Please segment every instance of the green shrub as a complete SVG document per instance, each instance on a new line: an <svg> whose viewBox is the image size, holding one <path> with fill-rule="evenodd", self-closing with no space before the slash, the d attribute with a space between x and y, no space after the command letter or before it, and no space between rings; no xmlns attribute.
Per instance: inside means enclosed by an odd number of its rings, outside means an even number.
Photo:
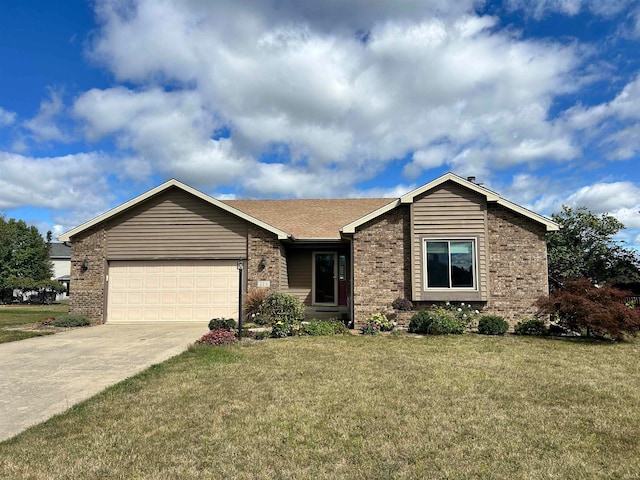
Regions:
<svg viewBox="0 0 640 480"><path fill-rule="evenodd" d="M266 331L256 331L258 332L254 332L253 338L256 340L262 340L270 337L270 332Z"/></svg>
<svg viewBox="0 0 640 480"><path fill-rule="evenodd" d="M334 332L335 335L343 335L349 333L349 330L343 321L339 319L335 318L332 318L327 321L332 325Z"/></svg>
<svg viewBox="0 0 640 480"><path fill-rule="evenodd" d="M411 319L408 329L409 333L416 333L437 335L442 334L461 334L469 327L471 320L471 316L456 315L457 310L453 312L451 308L433 305L430 309L417 312Z"/></svg>
<svg viewBox="0 0 640 480"><path fill-rule="evenodd" d="M377 312L366 318L367 323L371 322L376 323L379 327L379 331L391 331L394 327L394 323L390 320L384 314Z"/></svg>
<svg viewBox="0 0 640 480"><path fill-rule="evenodd" d="M282 321L278 321L273 324L272 329L270 335L271 338L284 338L292 335L292 331L291 324Z"/></svg>
<svg viewBox="0 0 640 480"><path fill-rule="evenodd" d="M335 334L332 322L313 319L310 322L302 324L300 331L301 335L318 336L329 336Z"/></svg>
<svg viewBox="0 0 640 480"><path fill-rule="evenodd" d="M549 330L545 322L537 318L527 318L529 319L524 319L517 323L514 328L514 333L518 335L531 335L544 336L549 334Z"/></svg>
<svg viewBox="0 0 640 480"><path fill-rule="evenodd" d="M278 322L282 322L291 325L301 322L304 318L304 306L298 297L282 293L271 293L263 301L261 311L261 320L267 325L273 325Z"/></svg>
<svg viewBox="0 0 640 480"><path fill-rule="evenodd" d="M220 329L231 330L235 329L237 325L235 320L231 318L214 318L209 321L208 327L210 331Z"/></svg>
<svg viewBox="0 0 640 480"><path fill-rule="evenodd" d="M63 315L56 316L54 320L47 324L57 327L62 327L66 328L86 326L90 325L90 319L83 315L73 314L61 314Z"/></svg>
<svg viewBox="0 0 640 480"><path fill-rule="evenodd" d="M478 333L486 335L503 335L508 331L509 325L507 321L502 317L495 315L487 315L481 317L479 321L478 328Z"/></svg>

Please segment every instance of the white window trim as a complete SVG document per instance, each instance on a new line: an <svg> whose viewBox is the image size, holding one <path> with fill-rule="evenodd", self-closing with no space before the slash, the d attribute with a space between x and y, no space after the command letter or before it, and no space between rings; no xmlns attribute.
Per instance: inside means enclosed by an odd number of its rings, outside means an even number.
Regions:
<svg viewBox="0 0 640 480"><path fill-rule="evenodd" d="M461 291L468 292L478 292L478 267L479 263L478 252L478 240L474 237L422 237L422 256L423 278L423 291L428 292L438 291L447 292ZM458 241L472 241L473 257L473 287L452 287L448 288L442 287L428 287L428 271L427 242L455 242ZM451 273L451 267L449 263L449 283L452 284Z"/></svg>

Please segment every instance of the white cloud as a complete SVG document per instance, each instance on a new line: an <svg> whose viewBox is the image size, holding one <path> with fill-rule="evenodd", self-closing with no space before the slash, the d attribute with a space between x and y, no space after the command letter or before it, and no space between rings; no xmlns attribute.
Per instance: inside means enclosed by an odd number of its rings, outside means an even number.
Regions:
<svg viewBox="0 0 640 480"><path fill-rule="evenodd" d="M325 198L330 197L337 190L347 191L350 186L350 181L347 176L335 172L327 171L315 174L304 169L298 169L279 163L266 164L262 163L256 166L243 180L243 187L248 191L259 197L290 197Z"/></svg>
<svg viewBox="0 0 640 480"><path fill-rule="evenodd" d="M380 187L362 190L354 192L348 197L355 198L398 198L407 193L419 187L415 184L400 184L390 187Z"/></svg>
<svg viewBox="0 0 640 480"><path fill-rule="evenodd" d="M135 157L141 166L123 171L158 171L168 174L194 177L217 185L239 183L253 189L273 181L274 167L254 168L262 154L277 145L285 145L291 157L285 166L295 172L304 167L318 185L323 185L322 175L337 168L343 181L325 185L335 195L385 169L388 162L415 152L404 173L412 179L429 169L446 164L469 175L531 162L570 159L579 153L570 135L547 117L554 96L577 87L571 75L580 60L575 47L518 38L497 29L498 18L471 14L476 2L416 1L397 3L379 1L329 2L265 1L249 6L242 2L154 2L144 0L124 4L113 1L98 2L100 27L90 54L111 69L118 79L139 84L137 89L116 88L90 91L78 97L73 111L86 125L86 135L91 139L113 136L127 156ZM232 135L223 141L211 139L215 129L226 126ZM291 196L307 191L284 179L275 190L289 184ZM265 178L245 182L246 169Z"/></svg>
<svg viewBox="0 0 640 480"><path fill-rule="evenodd" d="M16 117L16 113L14 112L9 111L0 107L0 128L3 127L10 125L14 123Z"/></svg>
<svg viewBox="0 0 640 480"><path fill-rule="evenodd" d="M631 207L640 204L640 188L629 182L614 182L610 183L598 183L581 188L567 198L567 204L574 206L580 205L585 206L594 211L599 212L610 212L622 208Z"/></svg>
<svg viewBox="0 0 640 480"><path fill-rule="evenodd" d="M61 92L53 89L49 89L49 98L41 101L37 115L31 119L23 122L24 127L30 131L32 137L37 141L54 141L65 142L69 140L69 136L62 131L58 123L58 119L64 111L64 105Z"/></svg>
<svg viewBox="0 0 640 480"><path fill-rule="evenodd" d="M606 213L611 215L621 221L629 231L627 234L633 234L634 230L640 229L640 187L628 181L606 183L604 182L589 185L581 188L566 198L564 203L570 206L585 206L590 210L597 214Z"/></svg>
<svg viewBox="0 0 640 480"><path fill-rule="evenodd" d="M83 215L94 215L104 210L108 205L111 198L108 192L108 186L104 176L103 164L108 164L108 158L98 153L87 153L57 157L36 158L0 151L0 209L9 209L25 205L56 210L71 210Z"/></svg>
<svg viewBox="0 0 640 480"><path fill-rule="evenodd" d="M168 92L157 88L139 91L118 87L105 90L92 89L79 97L74 104L74 115L84 122L87 138L97 140L112 134L122 150L131 153L123 158L120 175L142 180L157 172L189 182L196 186L229 183L240 177L247 168L250 160L235 152L231 140L223 138L214 140L210 137L220 125L216 120L214 114L208 111L198 93L190 90Z"/></svg>

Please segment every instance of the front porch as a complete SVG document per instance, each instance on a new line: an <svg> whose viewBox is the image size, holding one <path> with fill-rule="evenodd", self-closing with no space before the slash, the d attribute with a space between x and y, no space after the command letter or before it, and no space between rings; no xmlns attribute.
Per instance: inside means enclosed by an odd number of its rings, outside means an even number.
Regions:
<svg viewBox="0 0 640 480"><path fill-rule="evenodd" d="M346 322L351 320L351 304L352 292L350 243L346 241L334 241L330 242L315 242L303 245L293 244L285 246L286 255L287 285L286 292L299 298L305 307L305 315L307 319L322 319L337 318Z"/></svg>

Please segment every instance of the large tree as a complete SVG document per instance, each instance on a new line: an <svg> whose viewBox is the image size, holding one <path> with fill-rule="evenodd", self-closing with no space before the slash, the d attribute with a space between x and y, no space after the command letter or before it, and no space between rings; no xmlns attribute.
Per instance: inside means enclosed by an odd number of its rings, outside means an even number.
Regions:
<svg viewBox="0 0 640 480"><path fill-rule="evenodd" d="M52 265L49 252L49 245L43 238L35 226L28 226L24 221L12 219L6 220L4 216L0 215L0 290L10 290L14 288L29 289L52 288L53 284L49 281L52 275Z"/></svg>
<svg viewBox="0 0 640 480"><path fill-rule="evenodd" d="M624 226L620 221L608 214L596 215L583 206L574 208L563 206L562 211L552 215L552 219L561 225L560 231L549 234L547 238L549 267L549 273L553 280L560 282L573 279L587 278L596 283L628 284L640 281L640 257L636 250L629 248L613 238Z"/></svg>

